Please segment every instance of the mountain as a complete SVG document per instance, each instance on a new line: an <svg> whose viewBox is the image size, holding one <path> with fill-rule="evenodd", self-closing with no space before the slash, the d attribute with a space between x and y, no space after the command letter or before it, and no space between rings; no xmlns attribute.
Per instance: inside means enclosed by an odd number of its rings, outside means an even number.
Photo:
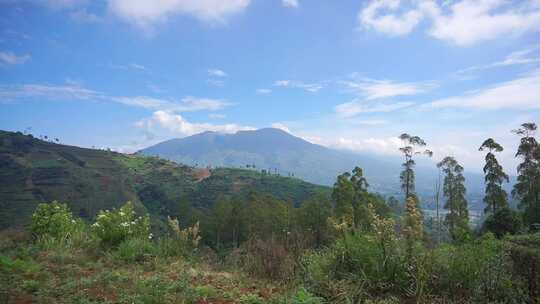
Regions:
<svg viewBox="0 0 540 304"><path fill-rule="evenodd" d="M307 181L324 185L332 185L337 175L346 171L350 171L355 165L359 165L372 177L378 176L377 172L387 177L395 173L391 164L365 155L361 156L331 149L305 141L279 129L266 128L253 131L240 131L234 134L225 134L213 132L206 132L179 139L172 139L147 148L138 152L139 154L157 156L171 160L192 165L219 167L243 167L255 165L255 169L265 170L287 176L292 175L299 177ZM391 191L393 187L385 187L386 183L378 183L377 178L371 178L377 190L383 190Z"/></svg>
<svg viewBox="0 0 540 304"><path fill-rule="evenodd" d="M162 219L168 215L178 214L180 202L184 201L201 210L209 209L220 196L247 196L250 191L268 193L278 198L299 204L317 191L330 192L329 188L311 184L295 178L263 175L258 172L247 170L224 168L210 170L182 165L161 159L139 155L129 155L108 151L82 148L43 141L21 133L0 131L0 229L27 224L34 209L40 203L55 200L68 203L74 213L84 218L92 218L99 210L119 207L127 201L132 201L138 210L149 212L153 217Z"/></svg>
<svg viewBox="0 0 540 304"><path fill-rule="evenodd" d="M336 150L313 144L279 129L267 128L251 131L240 131L234 134L225 134L213 132L206 132L183 138L169 140L141 150L138 154L156 156L175 161L196 166L229 167L244 167L248 166L256 170L269 170L286 176L293 175L313 183L330 186L334 183L337 175L346 171L350 171L356 166L363 168L372 190L382 194L400 196L399 176L401 168L401 161L398 157L388 156L384 157ZM432 162L419 160L416 170L416 189L426 208L433 208L434 186L438 173ZM483 204L481 200L483 195L483 175L474 173L466 173L469 203L472 209L483 210Z"/></svg>

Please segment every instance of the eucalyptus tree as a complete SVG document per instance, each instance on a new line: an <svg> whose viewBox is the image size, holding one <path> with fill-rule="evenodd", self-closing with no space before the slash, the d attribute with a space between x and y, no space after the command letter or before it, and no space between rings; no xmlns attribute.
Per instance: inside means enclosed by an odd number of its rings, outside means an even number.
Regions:
<svg viewBox="0 0 540 304"><path fill-rule="evenodd" d="M427 149L425 149L426 143L423 139L418 136L413 136L406 133L402 133L399 137L403 144L398 150L403 154L405 162L402 164L403 170L400 175L401 187L405 194L405 200L414 195L415 189L415 178L414 167L415 165L414 156L422 154L426 155L430 157L433 155L433 152Z"/></svg>
<svg viewBox="0 0 540 304"><path fill-rule="evenodd" d="M437 167L441 168L444 174L443 193L447 200L443 207L449 211L446 217L446 221L453 239L460 238L461 234L468 231L468 222L469 218L468 211L468 204L465 196L466 194L465 179L463 175L463 167L452 157L447 156L442 161L437 164Z"/></svg>
<svg viewBox="0 0 540 304"><path fill-rule="evenodd" d="M538 143L534 136L538 126L534 123L523 123L520 128L512 131L512 132L521 137L516 157L521 158L522 162L518 165L517 170L518 175L516 183L512 191L512 195L516 198L520 200L520 206L524 211L524 219L527 224L540 223L540 148Z"/></svg>
<svg viewBox="0 0 540 304"><path fill-rule="evenodd" d="M503 182L509 182L509 177L503 170L502 166L500 165L495 156L494 152L503 152L503 147L491 138L487 138L482 144L479 149L479 151L483 151L487 150L488 152L485 157L485 161L486 163L483 169L485 176L485 184L486 184L484 201L487 205L485 209L486 213L490 212L494 215L497 211L508 207L507 194L505 190L502 187Z"/></svg>
<svg viewBox="0 0 540 304"><path fill-rule="evenodd" d="M349 172L345 172L337 177L337 179L334 184L332 194L332 198L335 204L334 209L334 213L337 218L341 218L345 217L350 216L352 221L353 208L352 204L355 196L355 191L353 183L350 180L350 176L351 176Z"/></svg>
<svg viewBox="0 0 540 304"><path fill-rule="evenodd" d="M352 173L346 172L338 176L333 188L332 197L335 203L335 216L342 219L347 216L355 228L360 228L362 219L365 218L365 211L367 207L367 203L371 199L368 190L369 185L363 174L363 170L357 166L352 171Z"/></svg>

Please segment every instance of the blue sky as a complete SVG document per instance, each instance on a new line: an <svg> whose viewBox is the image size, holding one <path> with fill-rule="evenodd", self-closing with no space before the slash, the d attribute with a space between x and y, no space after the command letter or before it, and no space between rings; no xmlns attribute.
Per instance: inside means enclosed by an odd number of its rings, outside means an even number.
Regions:
<svg viewBox="0 0 540 304"><path fill-rule="evenodd" d="M508 172L514 173L516 161L512 158L519 138L509 132L525 121L540 121L540 1L468 0L457 1L403 0L362 1L268 0L104 0L96 1L74 0L0 0L0 129L18 131L31 127L31 133L57 137L64 143L88 147L106 147L125 152L131 152L166 139L187 136L207 130L226 132L274 126L313 142L335 148L386 155L397 155L398 135L407 132L423 137L435 152L434 161L452 154L471 171L480 171L484 155L477 151L483 140L491 136L507 148L500 156Z"/></svg>

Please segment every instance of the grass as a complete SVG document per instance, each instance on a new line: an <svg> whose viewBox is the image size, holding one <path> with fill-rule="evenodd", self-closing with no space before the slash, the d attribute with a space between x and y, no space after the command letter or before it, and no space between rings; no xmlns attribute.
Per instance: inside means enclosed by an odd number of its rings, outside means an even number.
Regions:
<svg viewBox="0 0 540 304"><path fill-rule="evenodd" d="M158 244L133 240L113 249L86 249L76 246L28 241L0 249L0 300L4 300L8 303L286 303L287 294L286 289L273 285L269 282L248 277L240 272L223 270L221 266L208 262L200 254L197 258L171 257L160 256ZM9 236L3 235L4 244L10 243ZM138 250L143 248L143 252L140 256Z"/></svg>

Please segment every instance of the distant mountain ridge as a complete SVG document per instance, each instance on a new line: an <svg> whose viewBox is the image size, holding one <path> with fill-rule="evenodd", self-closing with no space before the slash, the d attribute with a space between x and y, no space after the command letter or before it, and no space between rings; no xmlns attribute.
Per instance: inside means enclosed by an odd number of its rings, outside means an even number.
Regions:
<svg viewBox="0 0 540 304"><path fill-rule="evenodd" d="M363 168L372 190L387 195L401 196L399 181L399 174L401 169L399 157L384 157L336 150L308 142L279 129L266 128L252 131L240 131L234 134L226 134L214 132L206 132L182 138L168 140L137 152L146 155L157 156L189 165L235 167L242 167L254 165L257 170L275 170L283 175L293 174L297 177L313 183L332 186L337 175L346 171L350 171L356 166ZM428 205L433 202L434 184L438 174L435 167L419 162L416 171L416 190ZM474 209L482 209L483 179L482 174L466 173L469 202Z"/></svg>
<svg viewBox="0 0 540 304"><path fill-rule="evenodd" d="M275 171L283 175L293 174L298 177L311 182L326 185L332 185L338 173L351 170L351 164L361 165L365 170L370 171L371 165L375 160L378 164L377 170L386 170L391 168L390 164L381 166L381 162L367 156L362 156L360 160L358 155L331 149L308 142L279 129L268 128L251 131L240 131L234 134L226 134L214 132L206 132L183 138L168 140L137 152L146 155L157 156L185 164L207 166L242 167L255 165L256 169Z"/></svg>

